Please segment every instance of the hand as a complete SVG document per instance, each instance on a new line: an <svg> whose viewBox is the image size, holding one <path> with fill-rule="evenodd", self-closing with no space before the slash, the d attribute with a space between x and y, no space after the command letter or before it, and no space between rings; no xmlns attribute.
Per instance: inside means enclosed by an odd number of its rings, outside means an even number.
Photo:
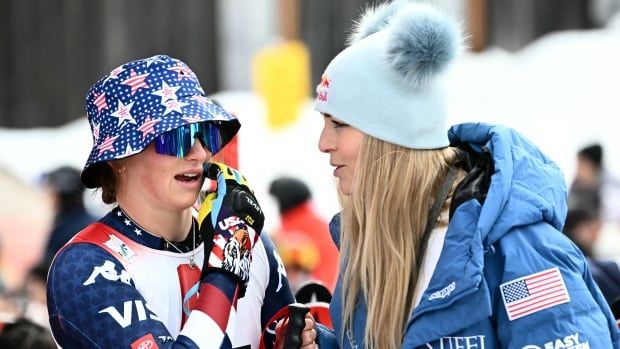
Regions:
<svg viewBox="0 0 620 349"><path fill-rule="evenodd" d="M217 180L217 191L207 195L200 207L198 218L200 232L205 243L205 252L210 252L204 263L203 274L214 269L221 270L232 275L239 281L243 292L249 280L249 272L252 248L258 239L264 223L264 215L254 195L247 185L247 180L237 171L221 163L206 163L204 167L205 177Z"/></svg>
<svg viewBox="0 0 620 349"><path fill-rule="evenodd" d="M302 332L302 341L301 348L304 349L308 348L309 349L318 348L318 345L316 344L317 334L316 328L316 323L311 313L307 313L305 320L305 326Z"/></svg>
<svg viewBox="0 0 620 349"><path fill-rule="evenodd" d="M304 320L306 324L301 332L301 342L299 348L302 349L312 349L319 348L316 343L317 337L316 323L311 313L308 312L305 316ZM274 348L277 349L284 349L285 340L284 339L287 334L289 330L289 319L290 318L286 317L277 324L276 329L276 342Z"/></svg>

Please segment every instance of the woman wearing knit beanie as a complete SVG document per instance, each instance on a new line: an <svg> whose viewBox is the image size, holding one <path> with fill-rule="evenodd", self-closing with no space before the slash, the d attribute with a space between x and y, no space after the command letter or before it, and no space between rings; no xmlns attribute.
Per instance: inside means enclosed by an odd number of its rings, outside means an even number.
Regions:
<svg viewBox="0 0 620 349"><path fill-rule="evenodd" d="M582 254L561 232L566 214L566 188L562 173L556 165L524 137L507 127L475 123L447 127L444 83L449 83L447 69L460 52L461 40L458 24L428 6L401 0L368 10L357 24L350 45L330 62L317 89L315 108L323 115L324 125L319 141L319 150L329 154L340 193L342 210L330 224L332 235L340 248L341 271L330 309L340 348L620 348L620 335L607 304L595 284Z"/></svg>

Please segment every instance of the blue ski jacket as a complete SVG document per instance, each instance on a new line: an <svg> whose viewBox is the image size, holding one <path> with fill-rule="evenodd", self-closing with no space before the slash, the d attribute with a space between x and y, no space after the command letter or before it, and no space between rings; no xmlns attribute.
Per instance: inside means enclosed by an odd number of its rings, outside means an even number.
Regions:
<svg viewBox="0 0 620 349"><path fill-rule="evenodd" d="M574 348L620 348L620 335L610 309L592 277L586 260L578 248L561 233L566 213L566 188L562 173L557 166L529 141L511 129L493 125L473 123L453 126L449 132L450 143L467 151L478 163L457 187L449 224L439 261L419 304L412 313L406 326L402 348L449 349L463 348L472 349L516 348L539 349ZM343 300L342 295L342 281L339 277L330 308L336 334L343 349L365 348L363 338L367 307L362 297L358 297L352 328L342 329ZM335 243L339 243L339 215L329 224Z"/></svg>

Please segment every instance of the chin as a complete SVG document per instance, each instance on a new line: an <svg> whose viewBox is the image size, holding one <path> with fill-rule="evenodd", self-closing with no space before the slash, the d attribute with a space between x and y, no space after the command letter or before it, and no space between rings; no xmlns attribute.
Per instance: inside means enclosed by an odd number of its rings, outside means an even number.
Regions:
<svg viewBox="0 0 620 349"><path fill-rule="evenodd" d="M339 189L341 193L348 196L351 195L352 189L351 191L351 186L346 184L343 184L341 180L339 184Z"/></svg>
<svg viewBox="0 0 620 349"><path fill-rule="evenodd" d="M193 207L197 200L197 195L193 195L195 196L189 197L190 196L184 197L180 200L178 200L176 204L179 209L184 210Z"/></svg>

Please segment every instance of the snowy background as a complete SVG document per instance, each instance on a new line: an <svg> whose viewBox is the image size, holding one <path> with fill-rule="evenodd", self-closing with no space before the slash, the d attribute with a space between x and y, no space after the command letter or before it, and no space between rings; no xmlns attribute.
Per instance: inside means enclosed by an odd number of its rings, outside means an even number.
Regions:
<svg viewBox="0 0 620 349"><path fill-rule="evenodd" d="M480 54L468 54L454 67L455 83L449 89L451 122L478 121L502 124L515 128L535 143L564 170L567 185L572 180L575 155L578 149L591 142L600 142L605 148L605 162L611 173L620 174L620 143L615 118L620 117L620 16L616 16L604 30L557 32L543 37L515 53L492 48ZM312 108L311 99L301 110L298 122L291 126L280 130L273 130L267 127L265 108L260 98L250 91L224 91L213 96L225 107L236 114L242 122L239 143L239 162L241 171L249 178L267 215L266 229L278 224L276 203L267 193L269 182L281 174L299 177L308 183L312 190L317 211L327 219L339 209L327 155L319 153L317 143L323 120ZM43 128L23 130L9 130L0 128L0 165L29 183L36 184L42 172L67 163L81 169L92 144L89 126L84 118L58 128ZM89 207L100 214L104 209L97 195L89 193Z"/></svg>

